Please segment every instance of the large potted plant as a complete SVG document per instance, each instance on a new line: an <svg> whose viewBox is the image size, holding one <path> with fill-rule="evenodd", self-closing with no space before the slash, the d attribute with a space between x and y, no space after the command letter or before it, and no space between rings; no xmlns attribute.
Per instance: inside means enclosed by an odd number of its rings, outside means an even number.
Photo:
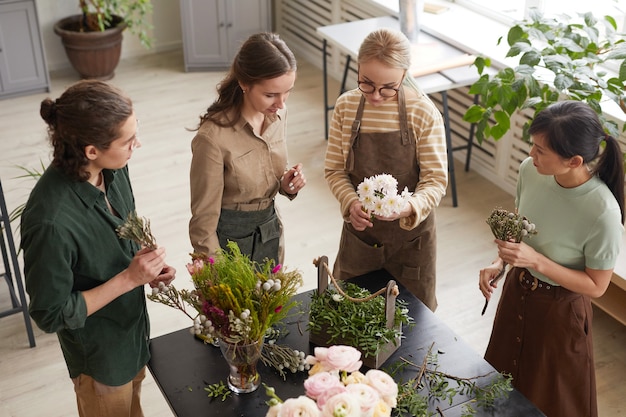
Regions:
<svg viewBox="0 0 626 417"><path fill-rule="evenodd" d="M580 14L575 20L565 15L554 18L545 17L535 9L531 9L528 19L517 23L509 31L506 39L510 48L506 57L519 57L519 63L515 68L508 67L492 73L484 73L485 68L491 65L490 58L479 57L474 61L481 78L471 86L469 93L480 96L479 102L468 109L464 116L465 121L477 124L476 136L479 142L490 137L496 140L502 138L511 127L511 118L520 110L529 109L535 114L556 101L565 99L585 101L599 114L607 132L616 137L626 128L605 117L601 104L603 100L613 100L626 112L624 101L626 94L626 41L623 34L616 31L617 27L615 20L608 15L599 20L590 13ZM527 130L530 124L529 120L523 125L523 138L528 139Z"/></svg>
<svg viewBox="0 0 626 417"><path fill-rule="evenodd" d="M127 28L134 34L138 36L142 44L147 48L151 47L151 40L147 32L152 27L145 18L152 10L151 0L79 0L78 4L81 14L73 15L60 20L54 26L55 33L60 36L71 64L82 78L89 78L105 80L112 78L120 59L123 36L122 32Z"/></svg>

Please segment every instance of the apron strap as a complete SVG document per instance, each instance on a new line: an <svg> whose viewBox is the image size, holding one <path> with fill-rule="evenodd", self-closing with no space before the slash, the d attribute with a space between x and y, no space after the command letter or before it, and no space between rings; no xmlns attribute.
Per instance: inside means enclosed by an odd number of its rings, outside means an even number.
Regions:
<svg viewBox="0 0 626 417"><path fill-rule="evenodd" d="M398 104L400 120L401 139L404 146L408 145L411 143L409 130L408 125L407 111L403 86L401 84L398 93Z"/></svg>
<svg viewBox="0 0 626 417"><path fill-rule="evenodd" d="M355 145L355 141L359 133L365 100L365 98L362 94L359 104L355 118L352 124L350 142L349 151L348 156L346 162L346 170L351 173L354 169L354 156L353 147L357 145Z"/></svg>

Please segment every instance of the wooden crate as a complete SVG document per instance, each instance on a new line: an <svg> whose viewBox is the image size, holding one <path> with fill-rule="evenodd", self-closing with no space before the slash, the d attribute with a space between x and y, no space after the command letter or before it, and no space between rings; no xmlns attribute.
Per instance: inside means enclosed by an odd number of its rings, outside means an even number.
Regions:
<svg viewBox="0 0 626 417"><path fill-rule="evenodd" d="M366 356L359 346L354 346L351 341L341 338L333 341L332 345L343 345L352 346L361 351L363 364L370 369L378 369L399 347L401 343L401 338L397 337L395 341L389 341L382 346L376 356ZM386 287L385 300L385 311L387 327L392 328L394 323L396 300L396 282L393 280L389 280ZM326 290L328 286L328 259L325 255L317 260L318 276L318 294L323 294ZM321 331L315 333L311 331L309 337L309 342L317 346L326 347L330 346L329 341L330 336L323 325ZM397 330L401 331L402 324L398 324Z"/></svg>

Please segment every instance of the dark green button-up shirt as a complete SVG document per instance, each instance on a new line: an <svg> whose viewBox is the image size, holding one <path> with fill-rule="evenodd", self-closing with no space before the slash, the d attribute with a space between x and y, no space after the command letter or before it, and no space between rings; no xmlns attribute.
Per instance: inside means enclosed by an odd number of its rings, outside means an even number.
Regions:
<svg viewBox="0 0 626 417"><path fill-rule="evenodd" d="M30 298L29 310L32 318L43 331L57 333L71 378L86 374L106 385L116 386L128 383L149 360L149 323L143 286L139 287L119 297L89 317L82 291L97 287L128 267L134 254L139 248L135 243L119 239L115 230L135 207L134 199L127 169L103 170L108 200L120 217L115 216L107 208L104 194L89 183L72 181L55 167L49 167L35 185L21 218L21 246L23 250L26 288Z"/></svg>

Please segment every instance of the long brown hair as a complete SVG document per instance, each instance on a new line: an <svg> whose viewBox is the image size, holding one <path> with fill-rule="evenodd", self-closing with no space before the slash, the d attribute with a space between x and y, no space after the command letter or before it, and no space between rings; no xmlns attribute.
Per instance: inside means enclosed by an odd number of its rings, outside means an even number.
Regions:
<svg viewBox="0 0 626 417"><path fill-rule="evenodd" d="M239 84L252 85L261 81L275 78L297 69L296 60L293 54L286 44L277 34L264 32L250 36L244 43L236 55L227 76L217 85L218 97L200 118L199 128L204 122L209 121L223 127L233 126L240 119L243 100L243 93Z"/></svg>

